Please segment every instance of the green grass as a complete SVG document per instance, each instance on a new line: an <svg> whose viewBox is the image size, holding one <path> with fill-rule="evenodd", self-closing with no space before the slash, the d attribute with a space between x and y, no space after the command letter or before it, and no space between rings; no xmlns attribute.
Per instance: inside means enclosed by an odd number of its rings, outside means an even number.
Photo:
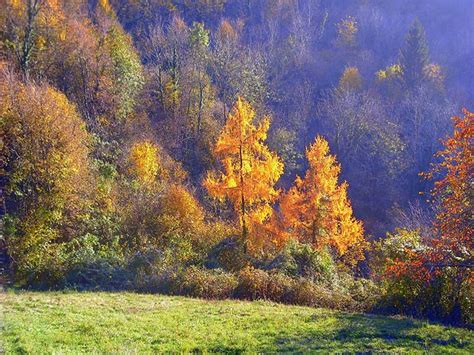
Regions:
<svg viewBox="0 0 474 355"><path fill-rule="evenodd" d="M295 306L288 306L265 302L209 301L178 297L124 293L59 293L9 292L1 295L2 299L3 330L1 339L6 353L42 353L126 352L187 351L230 352L253 351L269 352L276 351L392 351L464 353L474 353L474 332L466 329L444 327L417 320L357 314Z"/></svg>

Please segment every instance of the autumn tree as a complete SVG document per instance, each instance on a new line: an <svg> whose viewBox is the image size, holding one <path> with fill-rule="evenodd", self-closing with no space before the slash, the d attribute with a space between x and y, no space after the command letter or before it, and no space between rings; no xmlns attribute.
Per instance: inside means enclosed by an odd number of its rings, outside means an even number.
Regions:
<svg viewBox="0 0 474 355"><path fill-rule="evenodd" d="M145 187L153 185L156 180L159 171L158 150L157 145L149 141L145 141L141 142L137 142L131 147L129 160L130 172L134 175L141 185Z"/></svg>
<svg viewBox="0 0 474 355"><path fill-rule="evenodd" d="M306 154L309 163L309 167L304 178L297 177L294 186L282 197L280 206L285 226L294 237L317 248L328 246L334 249L338 255L344 255L349 249L360 247L364 242L363 228L362 223L354 218L351 205L347 195L347 183L338 184L338 178L341 168L337 162L335 156L329 154L329 143L319 135L313 144L307 149ZM356 255L356 260L363 257L361 255Z"/></svg>
<svg viewBox="0 0 474 355"><path fill-rule="evenodd" d="M209 172L204 184L211 196L222 200L229 199L239 217L241 228L241 235L245 247L248 243L248 236L254 224L260 224L266 221L272 214L271 203L277 199L279 192L274 186L283 172L283 165L278 156L270 151L265 144L270 123L269 117L263 118L259 123L255 124L255 113L252 107L244 100L239 97L214 148L213 152L222 165L222 172L216 171Z"/></svg>
<svg viewBox="0 0 474 355"><path fill-rule="evenodd" d="M210 154L211 146L218 134L219 129L221 125L216 122L216 118L212 115L212 110L216 100L214 87L213 89L210 77L207 70L210 64L211 55L210 48L210 31L204 27L203 23L193 23L188 33L186 45L187 45L186 56L183 60L184 64L181 68L181 78L189 88L182 94L180 105L180 116L184 121L184 137L182 146L182 156L191 175L196 176L201 174L212 159Z"/></svg>
<svg viewBox="0 0 474 355"><path fill-rule="evenodd" d="M116 112L118 118L125 118L133 111L136 98L143 84L144 79L140 60L133 47L131 39L120 26L113 26L109 31L106 37L106 41L113 66L111 76L114 86L112 90L115 99L114 105Z"/></svg>
<svg viewBox="0 0 474 355"><path fill-rule="evenodd" d="M161 209L160 204L160 199L170 180L175 184L179 184L183 181L172 173L176 165L152 139L138 139L125 149L122 175L116 187L117 191L114 197L118 213L121 217L122 223L122 232L124 236L124 242L129 250L139 250L143 251L152 246L156 246L160 241L160 225L158 218Z"/></svg>
<svg viewBox="0 0 474 355"><path fill-rule="evenodd" d="M388 295L392 298L391 303L401 311L438 317L447 320L468 323L472 321L472 292L473 242L474 230L472 221L473 181L474 157L473 159L474 115L465 109L463 117L454 117L455 128L453 135L444 141L444 148L436 154L442 160L432 166L432 171L421 175L430 178L439 178L435 183L432 202L437 212L432 226L422 233L420 228L411 230L400 229L375 245L375 257L370 258L375 261L379 258L382 269L377 270L386 284Z"/></svg>
<svg viewBox="0 0 474 355"><path fill-rule="evenodd" d="M200 23L194 23L189 33L190 61L190 75L192 79L192 89L193 93L188 100L191 104L193 113L192 116L196 116L196 120L193 123L193 130L195 135L200 135L202 127L203 111L207 97L209 83L209 79L206 72L206 66L208 61L209 31L205 29L204 25Z"/></svg>
<svg viewBox="0 0 474 355"><path fill-rule="evenodd" d="M472 322L472 292L473 242L474 230L472 221L473 181L474 158L473 160L474 115L465 109L463 117L454 117L455 128L453 135L444 141L444 148L436 154L442 160L435 164L430 172L422 175L429 178L438 178L433 189L433 204L437 212L432 227L422 234L420 229L409 230L399 229L375 245L375 261L379 258L381 269L377 270L383 280L392 304L401 312L429 316L451 321L468 323Z"/></svg>
<svg viewBox="0 0 474 355"><path fill-rule="evenodd" d="M0 17L1 23L6 46L2 46L8 56L19 68L25 79L29 79L32 68L37 65L42 53L52 40L56 37L65 35L65 29L61 27L61 23L64 18L63 8L61 2L53 0L28 0L24 1L10 0L2 2L2 11L6 12L6 18Z"/></svg>
<svg viewBox="0 0 474 355"><path fill-rule="evenodd" d="M117 186L114 201L121 223L122 241L129 251L133 252L137 251L146 252L150 250L163 250L169 248L177 248L182 250L176 250L180 259L173 262L183 262L197 251L204 252L214 243L223 238L230 230L226 223L216 221L208 222L206 218L205 210L184 183L185 175L180 164L167 155L163 148L150 139L139 139L128 147L124 166L126 168Z"/></svg>
<svg viewBox="0 0 474 355"><path fill-rule="evenodd" d="M240 37L243 23L239 21L233 24L226 20L222 21L214 38L214 44L212 68L212 74L221 100L223 104L223 113L224 119L227 115L228 109L239 95L249 102L256 108L263 106L263 99L268 96L268 91L265 73L265 61L263 56L257 51L242 46Z"/></svg>
<svg viewBox="0 0 474 355"><path fill-rule="evenodd" d="M435 225L440 237L433 241L435 248L434 261L446 266L453 265L468 265L473 266L474 227L473 218L474 184L474 113L464 110L464 117L453 117L454 125L454 134L443 142L444 148L436 154L442 161L433 165L431 172L425 175L432 178L441 175L440 180L436 181L433 191L433 198L440 203L436 217Z"/></svg>
<svg viewBox="0 0 474 355"><path fill-rule="evenodd" d="M14 261L20 279L34 275L40 274L43 269L49 267L48 263L56 264L62 262L59 254L63 244L72 240L80 234L82 230L80 222L88 210L93 183L88 144L90 138L80 117L75 108L62 93L46 85L40 86L22 84L6 72L1 76L0 95L0 118L1 122L0 133L2 137L1 170L2 179L6 182L2 188L4 194L7 217L7 236L9 251Z"/></svg>
<svg viewBox="0 0 474 355"><path fill-rule="evenodd" d="M108 63L100 80L101 89L108 94L107 103L113 109L106 112L110 116L114 116L115 119L124 120L133 112L137 97L144 83L143 70L140 59L133 45L132 38L125 31L117 20L114 10L108 0L101 0L96 5L94 10L93 19L97 24L97 34L104 49L98 51L107 57Z"/></svg>
<svg viewBox="0 0 474 355"><path fill-rule="evenodd" d="M16 59L20 69L27 79L29 76L29 72L33 55L36 48L44 44L44 38L38 38L37 27L38 27L37 20L41 9L44 5L45 1L41 0L29 0L25 2L21 1L7 1L4 5L9 13L7 19L8 23L7 25L11 30L10 34L11 36L11 47L15 54Z"/></svg>
<svg viewBox="0 0 474 355"><path fill-rule="evenodd" d="M339 21L337 24L338 41L342 44L349 47L354 47L357 42L358 24L356 19L351 16L347 16Z"/></svg>
<svg viewBox="0 0 474 355"><path fill-rule="evenodd" d="M338 85L339 90L346 91L357 91L361 89L363 81L361 76L357 67L346 67L339 81L339 87Z"/></svg>

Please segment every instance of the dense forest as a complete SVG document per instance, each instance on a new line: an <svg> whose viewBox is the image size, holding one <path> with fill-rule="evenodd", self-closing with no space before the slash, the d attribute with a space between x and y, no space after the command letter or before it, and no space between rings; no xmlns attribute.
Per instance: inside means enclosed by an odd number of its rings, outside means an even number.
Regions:
<svg viewBox="0 0 474 355"><path fill-rule="evenodd" d="M0 0L0 168L3 235L15 285L35 288L128 289L215 298L271 299L279 302L413 315L466 324L473 323L474 305L473 263L474 137L473 1L469 0L343 0Z"/></svg>

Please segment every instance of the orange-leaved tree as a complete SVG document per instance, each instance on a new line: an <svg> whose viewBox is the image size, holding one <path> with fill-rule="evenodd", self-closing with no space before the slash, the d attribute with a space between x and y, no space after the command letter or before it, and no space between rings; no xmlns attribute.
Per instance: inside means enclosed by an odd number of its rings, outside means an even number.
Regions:
<svg viewBox="0 0 474 355"><path fill-rule="evenodd" d="M363 227L361 222L354 218L352 208L347 196L347 183L338 184L338 178L341 168L337 162L335 156L329 154L329 143L319 135L313 144L307 149L306 154L309 163L309 167L304 178L297 177L294 186L282 197L280 206L284 224L286 231L303 242L312 244L315 248L328 247L333 249L341 256L351 251L353 261L363 259L362 247L365 243Z"/></svg>
<svg viewBox="0 0 474 355"><path fill-rule="evenodd" d="M269 150L265 143L270 123L268 116L264 118L256 125L254 121L255 112L251 105L239 97L212 152L222 165L222 172L215 171L209 172L204 184L210 195L220 200L229 199L239 217L241 228L242 240L246 249L248 242L248 234L254 225L263 223L271 216L273 211L271 205L279 196L279 191L275 188L275 184L283 172L283 164L277 155Z"/></svg>
<svg viewBox="0 0 474 355"><path fill-rule="evenodd" d="M473 237L474 233L473 214L474 188L474 114L464 109L464 117L454 117L454 133L443 142L444 148L435 155L441 160L433 165L430 172L420 174L428 178L436 179L432 193L436 214L432 234L422 237L418 230L397 230L394 235L390 235L381 242L382 255L386 257L383 274L388 283L389 293L395 301L394 305L402 311L446 319L456 322L472 323L472 290L474 278L473 267Z"/></svg>
<svg viewBox="0 0 474 355"><path fill-rule="evenodd" d="M438 212L436 216L435 227L439 233L439 237L432 240L434 245L431 261L442 266L451 266L463 264L473 266L473 255L474 219L473 215L474 189L474 114L464 109L464 117L453 117L455 127L453 135L444 141L444 149L435 154L443 160L434 165L429 173L424 175L432 179L439 174L443 174L441 179L435 182L432 196L439 201Z"/></svg>

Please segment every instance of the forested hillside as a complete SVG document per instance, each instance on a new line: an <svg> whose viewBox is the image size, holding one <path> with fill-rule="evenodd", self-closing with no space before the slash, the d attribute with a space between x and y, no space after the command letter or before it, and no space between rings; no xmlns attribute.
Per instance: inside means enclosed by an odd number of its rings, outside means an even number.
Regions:
<svg viewBox="0 0 474 355"><path fill-rule="evenodd" d="M345 309L409 314L462 324L473 323L473 264L474 136L473 2L469 0L343 0L0 0L0 168L3 235L15 285L35 288L124 289L218 298L271 299L280 302Z"/></svg>

